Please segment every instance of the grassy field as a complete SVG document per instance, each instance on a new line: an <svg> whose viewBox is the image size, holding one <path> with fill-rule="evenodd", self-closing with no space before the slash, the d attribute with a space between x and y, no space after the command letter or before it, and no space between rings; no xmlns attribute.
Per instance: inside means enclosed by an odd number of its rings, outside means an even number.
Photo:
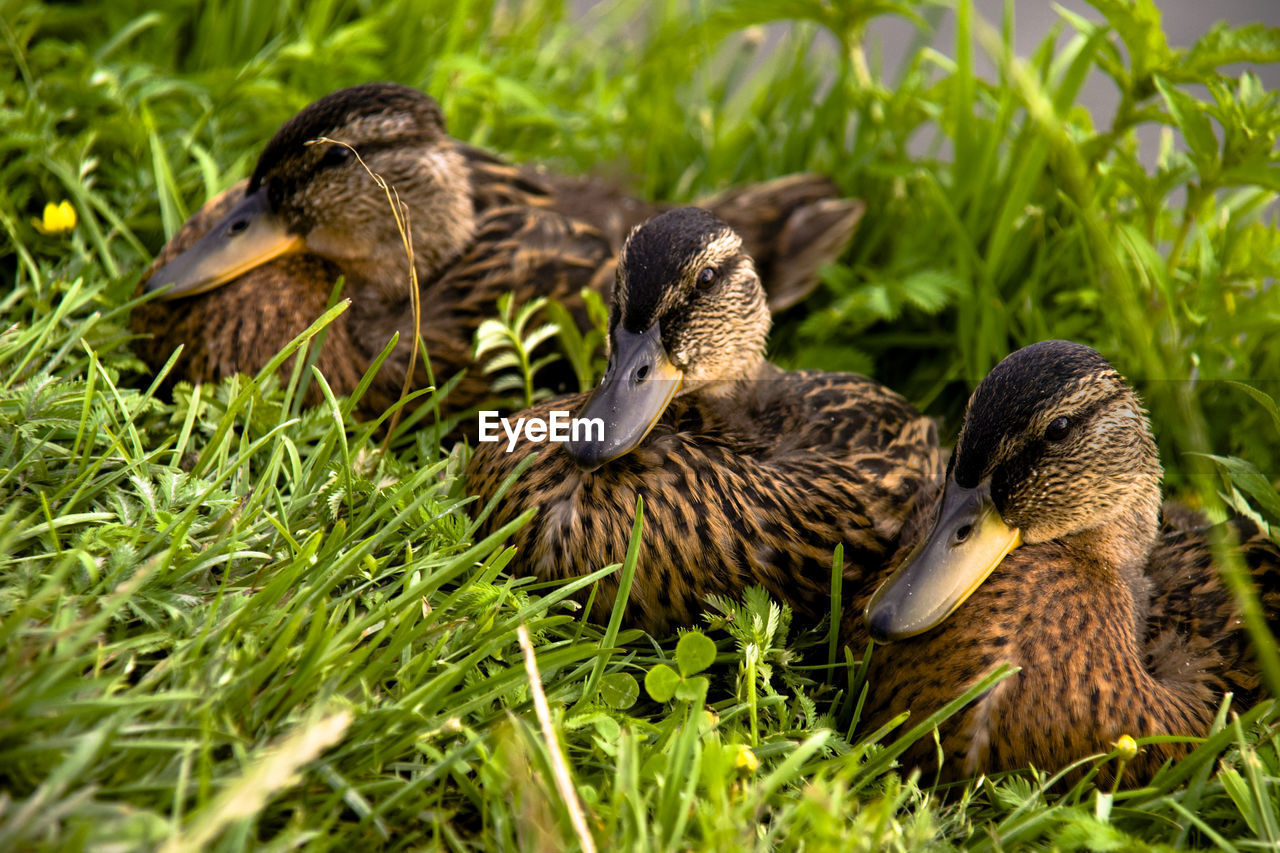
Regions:
<svg viewBox="0 0 1280 853"><path fill-rule="evenodd" d="M1231 510L1280 524L1280 290L1277 286L1280 101L1238 64L1280 62L1280 30L1215 28L1190 49L1169 48L1151 0L1093 0L1106 26L1066 16L1031 57L1013 54L1010 21L980 21L967 3L621 0L573 18L557 0L242 3L0 2L0 230L0 425L0 849L188 850L421 848L622 849L1139 849L1172 844L1244 851L1280 846L1280 741L1271 702L1238 721L1226 717L1196 753L1139 791L1054 787L1033 771L939 792L893 763L934 721L913 719L880 733L857 728L861 648L838 655L825 627L791 626L789 615L760 595L710 608L705 628L670 640L582 622L569 596L599 574L556 589L505 575L507 530L479 542L459 476L466 449L441 449L428 430L401 431L388 454L343 398L309 411L300 406L299 374L158 394L130 347L127 316L140 273L163 242L206 197L246 174L278 123L321 94L360 81L390 79L421 87L440 99L454 135L522 160L613 177L645 196L683 200L736 183L808 169L827 172L869 209L851 248L810 301L778 319L770 349L780 364L862 370L900 390L954 432L966 394L997 360L1024 343L1058 335L1097 345L1146 396L1173 494L1222 517ZM863 36L879 15L904 16L923 36L896 78L886 78ZM1109 75L1122 95L1115 116L1090 115L1076 100L1085 78ZM923 37L944 16L956 17L956 43L944 56ZM1139 157L1134 127L1162 125L1161 150ZM1256 624L1264 658L1275 661L1276 643ZM974 72L983 53L999 72L989 81Z"/></svg>

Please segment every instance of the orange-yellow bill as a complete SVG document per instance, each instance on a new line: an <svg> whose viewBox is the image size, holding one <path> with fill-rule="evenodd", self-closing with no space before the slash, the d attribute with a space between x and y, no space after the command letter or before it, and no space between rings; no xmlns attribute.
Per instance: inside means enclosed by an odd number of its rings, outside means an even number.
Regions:
<svg viewBox="0 0 1280 853"><path fill-rule="evenodd" d="M149 293L173 285L161 298L168 299L185 297L209 291L229 282L246 272L280 255L303 250L306 246L302 237L288 231L278 216L271 210L264 189L247 196L228 212L226 216L194 245L152 275L145 286Z"/></svg>
<svg viewBox="0 0 1280 853"><path fill-rule="evenodd" d="M1008 553L1021 544L1021 530L1006 525L991 499L989 482L967 489L948 479L940 513L930 533L877 591L868 604L864 616L873 637L879 641L902 639L922 633L940 624L982 584Z"/></svg>

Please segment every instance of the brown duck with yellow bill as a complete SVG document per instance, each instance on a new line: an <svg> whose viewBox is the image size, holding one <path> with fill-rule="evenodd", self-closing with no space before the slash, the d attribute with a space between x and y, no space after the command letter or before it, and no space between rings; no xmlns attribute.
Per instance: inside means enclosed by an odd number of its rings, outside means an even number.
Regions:
<svg viewBox="0 0 1280 853"><path fill-rule="evenodd" d="M365 164L394 186L403 205L421 297L421 333L438 385L463 370L464 378L445 403L448 411L465 410L487 395L488 382L470 358L474 329L495 312L496 299L513 291L518 301L549 294L580 310L579 291L606 287L614 255L605 235L591 226L524 202L523 186L499 164L481 160L472 168L471 152L447 136L437 104L417 90L391 84L373 84L340 91L317 101L285 124L265 147L246 189L225 192L192 218L159 255L145 286L149 290L167 289L164 300L147 303L134 312L133 328L147 334L135 345L145 361L157 368L181 342L185 350L172 378L217 380L236 372L254 373L321 313L340 275L351 307L329 329L317 363L336 393L349 393L372 360L396 332L400 342L360 404L365 415L376 415L399 396L412 346L409 256L386 195L366 172ZM412 382L417 388L427 384L427 372L420 358ZM312 143L323 136L346 143Z"/></svg>
<svg viewBox="0 0 1280 853"><path fill-rule="evenodd" d="M1022 668L942 726L943 779L1030 766L1055 770L1090 754L1108 752L1120 736L1205 735L1225 691L1232 691L1238 708L1258 699L1260 674L1233 599L1212 566L1205 518L1177 505L1160 506L1161 467L1145 413L1136 394L1102 356L1085 345L1050 340L1024 348L1002 361L973 393L952 459L941 506L931 531L865 605L846 617L846 635L856 646L865 642L864 619L872 637L889 643L874 651L867 707L871 727L908 708L916 719L928 715L1003 663ZM1274 627L1280 609L1280 550L1247 522L1240 522L1241 552L1263 594L1264 607ZM1164 761L1190 751L1186 742L1148 745L1128 766L1125 783L1146 781ZM926 738L905 760L931 768L935 765L933 742Z"/></svg>
<svg viewBox="0 0 1280 853"><path fill-rule="evenodd" d="M666 213L634 230L620 254L610 321L610 367L595 392L548 401L513 417L549 417L554 410L603 421L604 435L583 433L563 446L522 441L508 454L505 443L480 443L468 468L468 488L484 505L521 460L536 449L541 455L504 496L484 527L491 532L532 506L540 512L510 540L517 548L512 570L546 579L574 577L624 559L639 496L643 498L645 523L636 575L625 612L629 623L659 634L696 621L709 594L736 596L753 583L796 607L798 618L813 624L829 609L832 550L845 544L847 588L883 567L901 533L936 490L941 476L935 426L898 395L862 376L816 371L783 371L763 358L770 317L756 268L733 229L707 211L687 208ZM617 575L601 582L592 618L606 619L617 593Z"/></svg>

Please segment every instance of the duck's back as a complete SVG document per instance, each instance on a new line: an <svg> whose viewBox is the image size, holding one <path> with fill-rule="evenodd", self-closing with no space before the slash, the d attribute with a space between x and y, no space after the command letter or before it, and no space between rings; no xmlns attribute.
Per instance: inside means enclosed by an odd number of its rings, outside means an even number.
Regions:
<svg viewBox="0 0 1280 853"><path fill-rule="evenodd" d="M863 202L843 197L835 183L827 175L804 173L738 186L697 201L697 205L713 212L741 235L747 253L751 255L766 287L770 308L776 312L803 301L817 284L819 268L837 258L846 246L864 210ZM474 203L477 211L513 204L547 208L591 224L605 234L615 249L621 247L631 229L675 205L639 199L625 192L618 183L587 176L564 175L531 165L514 166L491 152L463 143L456 143L471 168Z"/></svg>
<svg viewBox="0 0 1280 853"><path fill-rule="evenodd" d="M438 281L422 294L420 333L429 355L437 387L461 371L464 375L445 401L449 412L465 413L491 396L492 379L472 356L475 332L484 321L495 316L499 297L512 292L516 307L542 296L558 299L584 329L589 323L581 292L588 289L603 294L613 276L612 251L606 238L594 227L547 210L518 206L492 209L481 218L475 240ZM377 352L397 327L406 331L413 327L408 303L394 312L376 313L365 325L357 319L354 334L369 352ZM538 385L563 391L575 377L566 359L559 359L537 374ZM389 400L375 399L376 405L385 406L397 399L410 351L402 345L389 357L387 374L398 378ZM475 419L468 415L460 426L463 435L474 435ZM428 380L421 358L414 385L422 388ZM534 353L536 359L551 347L548 343Z"/></svg>
<svg viewBox="0 0 1280 853"><path fill-rule="evenodd" d="M1209 540L1211 526L1202 514L1172 501L1163 505L1161 530L1147 572L1152 589L1144 637L1144 649L1149 668L1160 677L1175 681L1207 677L1215 693L1233 692L1235 708L1247 708L1261 698L1260 670L1235 597L1216 568ZM1241 517L1232 521L1242 563L1259 596L1264 617L1273 632L1280 628L1280 549L1252 522Z"/></svg>
<svg viewBox="0 0 1280 853"><path fill-rule="evenodd" d="M848 591L864 573L878 571L896 547L903 524L933 495L940 477L935 426L897 395L861 376L815 372L784 373L773 368L762 380L745 383L733 397L710 401L690 394L676 398L639 448L591 473L582 472L562 448L522 441L508 454L505 442L480 444L469 468L469 490L485 502L526 454L539 449L543 455L510 490L486 525L492 531L534 505L541 512L512 539L519 549L512 570L545 578L571 578L623 559L639 495L645 499L645 523L640 560L628 607L628 621L655 632L695 622L708 594L738 596L747 585L760 584L795 608L800 621L816 621L828 610L832 551L837 543L844 543ZM546 402L521 415L546 418L552 410L577 411L586 397L580 395ZM617 589L612 578L597 593L595 619L607 617Z"/></svg>

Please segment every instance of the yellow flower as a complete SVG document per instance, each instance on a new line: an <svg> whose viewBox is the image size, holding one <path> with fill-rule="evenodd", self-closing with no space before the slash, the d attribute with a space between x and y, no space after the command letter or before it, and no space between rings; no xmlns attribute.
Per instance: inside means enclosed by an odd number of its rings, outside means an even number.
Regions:
<svg viewBox="0 0 1280 853"><path fill-rule="evenodd" d="M42 220L32 220L35 227L41 234L52 235L69 232L75 227L77 220L75 209L68 200L64 200L57 204L50 202L45 205Z"/></svg>
<svg viewBox="0 0 1280 853"><path fill-rule="evenodd" d="M735 768L742 773L753 773L759 768L759 760L750 747L739 744L735 758Z"/></svg>
<svg viewBox="0 0 1280 853"><path fill-rule="evenodd" d="M1138 749L1135 739L1129 735L1121 735L1114 745L1118 752L1118 757L1123 761L1127 761L1132 759L1136 756Z"/></svg>

